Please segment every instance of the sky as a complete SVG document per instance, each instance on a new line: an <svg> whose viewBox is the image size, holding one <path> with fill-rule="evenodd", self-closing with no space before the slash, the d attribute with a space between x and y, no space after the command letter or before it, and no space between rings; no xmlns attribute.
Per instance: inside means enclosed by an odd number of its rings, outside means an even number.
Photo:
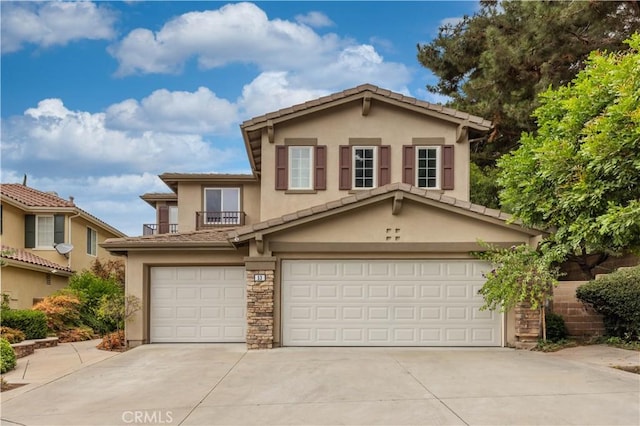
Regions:
<svg viewBox="0 0 640 426"><path fill-rule="evenodd" d="M369 83L434 103L446 102L446 98L428 92L425 86L438 80L417 61L417 44L433 41L441 25L455 22L479 9L478 2L465 1L253 2L178 1L76 2L1 2L0 7L1 77L0 182L21 184L26 174L28 186L45 191L54 191L63 198L74 197L76 205L130 236L142 234L142 224L155 222L155 211L138 196L150 192L171 192L157 176L165 172L196 173L251 173L239 125L250 118L362 84Z"/></svg>

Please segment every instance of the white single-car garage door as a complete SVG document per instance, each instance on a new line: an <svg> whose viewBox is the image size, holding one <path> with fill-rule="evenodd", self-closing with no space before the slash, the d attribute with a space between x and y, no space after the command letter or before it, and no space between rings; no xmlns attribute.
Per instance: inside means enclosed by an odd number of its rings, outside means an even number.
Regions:
<svg viewBox="0 0 640 426"><path fill-rule="evenodd" d="M484 302L478 291L485 281L481 273L489 268L485 262L465 260L427 260L415 261L383 260L283 260L282 266L282 343L286 346L502 346L502 316L499 312L479 311Z"/></svg>
<svg viewBox="0 0 640 426"><path fill-rule="evenodd" d="M150 342L155 343L184 342L244 342L246 327L246 300L245 293L246 283L244 267L152 267L150 273Z"/></svg>

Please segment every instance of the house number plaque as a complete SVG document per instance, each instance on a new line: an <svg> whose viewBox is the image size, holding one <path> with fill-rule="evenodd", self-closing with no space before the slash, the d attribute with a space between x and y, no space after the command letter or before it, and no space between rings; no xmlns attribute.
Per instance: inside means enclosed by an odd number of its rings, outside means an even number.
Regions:
<svg viewBox="0 0 640 426"><path fill-rule="evenodd" d="M254 282L262 282L266 281L266 275L264 274L254 274Z"/></svg>

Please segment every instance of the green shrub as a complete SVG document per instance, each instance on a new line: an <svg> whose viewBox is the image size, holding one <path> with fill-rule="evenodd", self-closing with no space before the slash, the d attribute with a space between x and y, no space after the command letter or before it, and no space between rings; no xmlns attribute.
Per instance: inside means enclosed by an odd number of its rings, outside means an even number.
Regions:
<svg viewBox="0 0 640 426"><path fill-rule="evenodd" d="M546 337L548 341L555 342L560 342L568 337L568 331L566 327L564 319L561 315L554 313L545 313L546 333Z"/></svg>
<svg viewBox="0 0 640 426"><path fill-rule="evenodd" d="M72 276L68 288L72 290L80 299L82 303L80 314L81 323L92 328L93 330L102 335L117 329L117 324L109 319L98 316L98 310L101 304L101 300L105 297L119 296L124 294L124 288L118 281L114 274L108 278L100 277L91 272L86 271Z"/></svg>
<svg viewBox="0 0 640 426"><path fill-rule="evenodd" d="M16 356L14 350L8 340L0 337L0 373L4 374L5 373L15 368L16 364Z"/></svg>
<svg viewBox="0 0 640 426"><path fill-rule="evenodd" d="M591 281L579 287L576 292L577 298L590 305L599 313L603 315L603 320L608 336L619 337L628 341L640 339L640 267L623 269Z"/></svg>
<svg viewBox="0 0 640 426"><path fill-rule="evenodd" d="M1 325L22 331L25 335L25 339L39 339L47 337L47 320L46 315L42 312L31 310L6 310L2 312Z"/></svg>
<svg viewBox="0 0 640 426"><path fill-rule="evenodd" d="M25 339L25 335L22 331L8 327L2 326L0 329L0 333L1 337L7 340L12 344L21 342Z"/></svg>

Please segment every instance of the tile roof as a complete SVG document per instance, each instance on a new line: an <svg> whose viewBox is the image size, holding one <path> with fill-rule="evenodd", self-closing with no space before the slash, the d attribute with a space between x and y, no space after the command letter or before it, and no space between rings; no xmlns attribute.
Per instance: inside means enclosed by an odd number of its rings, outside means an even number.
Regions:
<svg viewBox="0 0 640 426"><path fill-rule="evenodd" d="M379 96L395 100L409 105L413 105L460 120L465 120L488 129L492 127L492 123L484 118L450 108L445 107L439 104L434 104L387 90L371 84L364 84L359 86L335 93L306 102L298 104L272 112L252 118L242 123L241 127L251 126L268 120L285 116L294 112L299 112L339 100L365 92L370 92Z"/></svg>
<svg viewBox="0 0 640 426"><path fill-rule="evenodd" d="M102 245L104 247L115 247L148 246L191 244L213 243L220 246L220 243L225 243L231 246L227 236L228 232L234 228L225 227L225 228L177 233L171 233L132 237L107 239Z"/></svg>
<svg viewBox="0 0 640 426"><path fill-rule="evenodd" d="M392 183L387 185L369 190L360 191L356 194L323 204L314 206L261 222L235 229L229 232L229 238L243 237L273 227L290 224L295 221L352 205L358 204L370 199L381 196L389 196L396 192L405 193L435 204L487 218L500 221L508 225L513 216L501 211L464 201L435 192L419 188L403 183ZM529 230L537 234L542 233L542 230ZM521 226L516 220L512 225Z"/></svg>
<svg viewBox="0 0 640 426"><path fill-rule="evenodd" d="M74 272L67 266L62 265L43 258L25 250L2 245L1 247L2 253L0 253L0 257L42 267L54 269L58 271L72 273Z"/></svg>
<svg viewBox="0 0 640 426"><path fill-rule="evenodd" d="M64 199L54 194L37 190L21 184L0 184L0 193L5 196L13 200L30 207L75 207L74 201Z"/></svg>
<svg viewBox="0 0 640 426"><path fill-rule="evenodd" d="M53 193L40 191L21 184L7 183L9 184L2 183L0 186L0 195L30 208L65 208L69 209L73 212L82 214L85 218L101 226L106 230L116 235L125 236L125 234L93 215L78 207L73 201L64 199L58 196Z"/></svg>

